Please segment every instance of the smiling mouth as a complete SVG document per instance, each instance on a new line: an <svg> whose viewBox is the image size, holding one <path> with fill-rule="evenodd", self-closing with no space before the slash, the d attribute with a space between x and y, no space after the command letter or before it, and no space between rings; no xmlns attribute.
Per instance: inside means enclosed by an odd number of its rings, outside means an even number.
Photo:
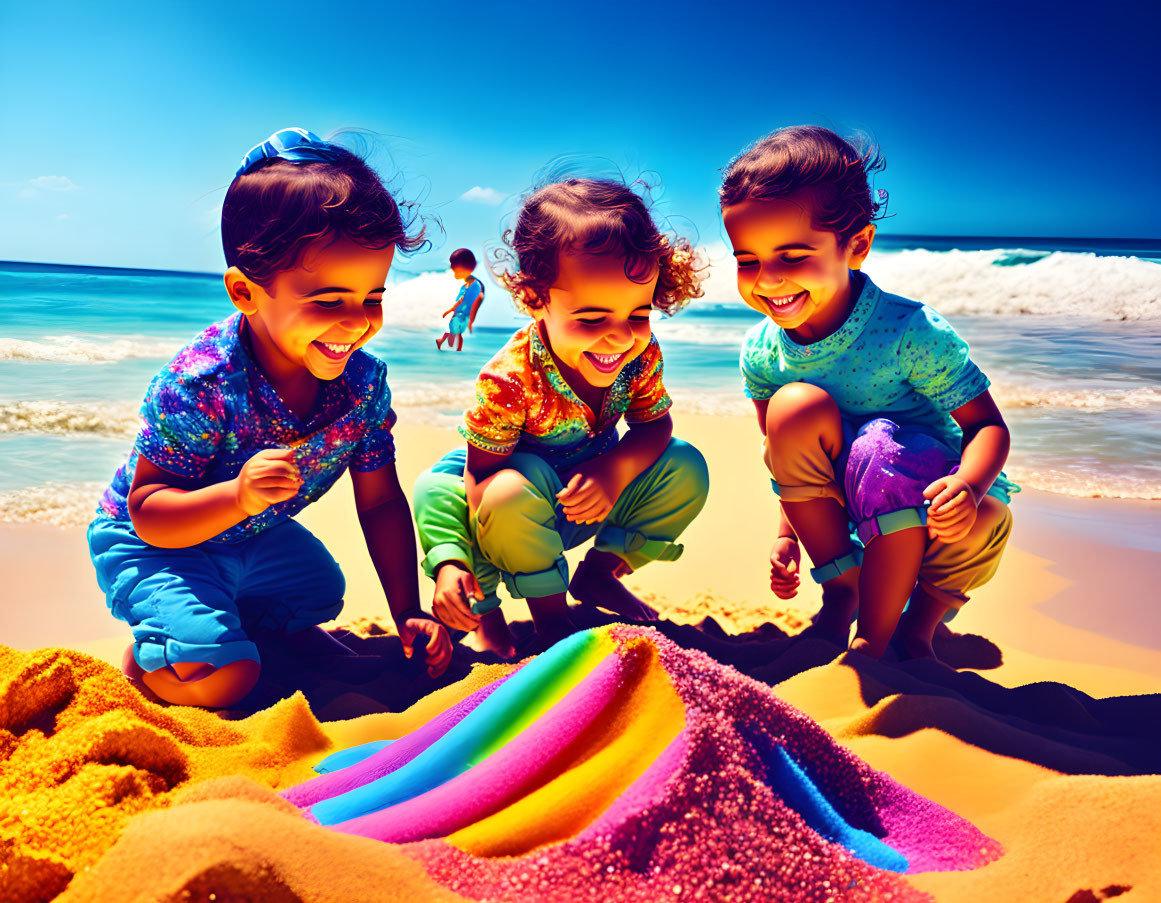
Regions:
<svg viewBox="0 0 1161 903"><path fill-rule="evenodd" d="M784 315L792 312L796 310L801 302L804 301L808 293L805 290L795 294L776 297L757 296L763 300L770 311L775 314Z"/></svg>
<svg viewBox="0 0 1161 903"><path fill-rule="evenodd" d="M590 360L596 370L602 373L612 373L618 370L623 360L626 356L627 352L612 354L599 354L592 352L585 352L586 357Z"/></svg>
<svg viewBox="0 0 1161 903"><path fill-rule="evenodd" d="M347 356L354 347L354 343L343 344L324 342L316 340L312 344L326 357L332 360L340 360Z"/></svg>

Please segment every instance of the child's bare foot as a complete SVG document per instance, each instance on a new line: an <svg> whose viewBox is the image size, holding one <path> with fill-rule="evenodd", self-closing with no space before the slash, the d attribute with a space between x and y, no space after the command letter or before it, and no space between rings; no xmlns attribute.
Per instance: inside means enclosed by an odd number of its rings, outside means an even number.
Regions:
<svg viewBox="0 0 1161 903"><path fill-rule="evenodd" d="M580 629L570 617L566 615L559 618L555 618L550 621L543 620L536 625L536 637L540 640L538 644L542 649L546 649L576 632Z"/></svg>
<svg viewBox="0 0 1161 903"><path fill-rule="evenodd" d="M825 639L842 647L847 647L851 624L858 608L858 592L851 586L840 585L834 586L824 585L822 606L812 619L812 624L798 635L806 637L815 637Z"/></svg>
<svg viewBox="0 0 1161 903"><path fill-rule="evenodd" d="M474 632L479 650L492 652L505 659L513 658L516 653L514 638L500 609L494 609L481 617L479 626Z"/></svg>
<svg viewBox="0 0 1161 903"><path fill-rule="evenodd" d="M569 585L569 593L583 604L604 608L625 617L637 620L656 620L658 612L639 599L624 586L619 577L623 573L630 573L628 567L620 557L612 553L592 549L577 567Z"/></svg>
<svg viewBox="0 0 1161 903"><path fill-rule="evenodd" d="M933 647L933 638L907 632L901 629L897 629L892 644L900 654L901 659L935 659L939 658Z"/></svg>

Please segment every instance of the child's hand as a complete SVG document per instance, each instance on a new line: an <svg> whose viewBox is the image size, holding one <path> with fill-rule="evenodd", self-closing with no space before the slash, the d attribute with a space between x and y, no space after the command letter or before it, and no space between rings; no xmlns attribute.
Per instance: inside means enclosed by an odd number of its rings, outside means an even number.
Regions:
<svg viewBox="0 0 1161 903"><path fill-rule="evenodd" d="M924 497L932 501L926 515L929 537L951 543L962 540L970 531L976 520L978 503L973 490L967 482L954 474L934 481L924 491Z"/></svg>
<svg viewBox="0 0 1161 903"><path fill-rule="evenodd" d="M484 600L484 595L474 574L456 561L448 561L440 565L435 577L435 589L432 608L436 617L449 628L472 632L479 624L480 617L471 612L472 600Z"/></svg>
<svg viewBox="0 0 1161 903"><path fill-rule="evenodd" d="M274 504L288 500L297 494L303 482L298 467L294 460L294 450L289 448L274 448L261 450L245 462L236 480L236 502L248 516L257 515Z"/></svg>
<svg viewBox="0 0 1161 903"><path fill-rule="evenodd" d="M798 541L792 537L779 537L775 542L770 553L771 575L770 588L779 599L790 599L796 595L800 582L801 549Z"/></svg>
<svg viewBox="0 0 1161 903"><path fill-rule="evenodd" d="M570 478L565 486L555 497L562 505L567 520L580 524L599 523L611 512L616 500L600 477L594 473L586 473L582 465Z"/></svg>
<svg viewBox="0 0 1161 903"><path fill-rule="evenodd" d="M441 675L449 665L452 655L452 644L447 630L441 623L426 617L412 617L397 625L405 657L411 659L416 638L422 634L428 637L426 648L426 660L428 675L434 678Z"/></svg>

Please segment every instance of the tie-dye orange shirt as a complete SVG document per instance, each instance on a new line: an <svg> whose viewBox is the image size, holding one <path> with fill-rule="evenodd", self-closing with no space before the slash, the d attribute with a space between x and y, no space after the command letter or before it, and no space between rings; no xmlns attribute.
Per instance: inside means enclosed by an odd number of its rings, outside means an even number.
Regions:
<svg viewBox="0 0 1161 903"><path fill-rule="evenodd" d="M459 431L471 445L493 453L529 452L541 457L557 470L566 469L608 451L617 443L616 425L623 415L627 423L645 422L665 415L672 403L662 383L663 360L660 348L654 336L644 351L623 368L612 385L605 392L601 411L595 415L568 385L542 340L535 322L519 330L484 367L476 383L476 404L465 412L465 422Z"/></svg>

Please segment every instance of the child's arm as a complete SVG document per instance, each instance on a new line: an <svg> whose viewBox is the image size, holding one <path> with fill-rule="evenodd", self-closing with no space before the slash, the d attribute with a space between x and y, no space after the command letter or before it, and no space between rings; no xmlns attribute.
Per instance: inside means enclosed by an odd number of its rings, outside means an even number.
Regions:
<svg viewBox="0 0 1161 903"><path fill-rule="evenodd" d="M769 404L770 399L752 399L758 418L760 430L765 437L766 432L766 423Z"/></svg>
<svg viewBox="0 0 1161 903"><path fill-rule="evenodd" d="M779 598L789 599L794 597L800 584L801 551L798 538L786 515L783 507L779 504L779 521L777 537L770 552L771 576L771 589ZM752 399L755 407L761 432L765 435L769 399Z"/></svg>
<svg viewBox="0 0 1161 903"><path fill-rule="evenodd" d="M932 501L928 513L929 534L946 542L955 542L967 535L975 521L979 503L1000 473L1007 458L1010 445L1010 433L989 392L985 390L973 400L950 412L963 431L961 463L956 473L935 481L924 490L924 496Z"/></svg>
<svg viewBox="0 0 1161 903"><path fill-rule="evenodd" d="M411 657L415 638L422 633L429 637L426 652L427 670L432 677L439 676L447 667L452 657L452 646L446 629L420 609L417 573L416 542L410 508L399 482L394 462L368 472L350 471L354 490L356 509L369 552L384 591L407 657Z"/></svg>
<svg viewBox="0 0 1161 903"><path fill-rule="evenodd" d="M479 309L482 304L484 295L481 293L474 302L470 310L468 326L469 332L473 331L474 322Z"/></svg>
<svg viewBox="0 0 1161 903"><path fill-rule="evenodd" d="M234 479L208 485L198 480L179 476L159 468L142 455L138 455L134 477L127 501L129 514L136 533L145 543L162 548L186 548L201 543L275 504L291 498L297 494L302 482L291 449L266 449L252 456Z"/></svg>
<svg viewBox="0 0 1161 903"><path fill-rule="evenodd" d="M610 452L587 461L575 468L565 487L557 496L568 519L576 523L597 523L607 516L628 484L657 461L665 450L672 436L672 420L668 413L652 420L629 424L629 432Z"/></svg>

